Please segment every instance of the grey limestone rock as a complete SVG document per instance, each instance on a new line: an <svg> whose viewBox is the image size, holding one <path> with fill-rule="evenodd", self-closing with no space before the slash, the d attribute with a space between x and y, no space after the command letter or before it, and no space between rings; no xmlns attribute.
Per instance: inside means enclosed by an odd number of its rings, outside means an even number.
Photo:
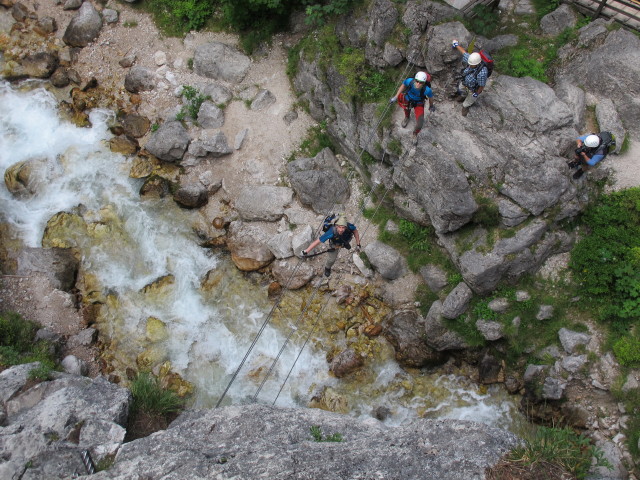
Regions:
<svg viewBox="0 0 640 480"><path fill-rule="evenodd" d="M447 275L443 269L436 265L430 265L426 265L420 268L420 273L425 282L429 288L433 292L437 292L441 290L448 284Z"/></svg>
<svg viewBox="0 0 640 480"><path fill-rule="evenodd" d="M267 221L271 222L276 221L282 217L286 208L291 204L293 197L293 189L286 187L282 187L263 185L245 187L239 194L235 202L235 208L238 212L241 218L246 221Z"/></svg>
<svg viewBox="0 0 640 480"><path fill-rule="evenodd" d="M595 112L599 128L602 131L608 131L616 136L616 147L609 150L609 153L618 153L622 147L625 137L626 131L619 116L613 101L607 98L605 98L598 101Z"/></svg>
<svg viewBox="0 0 640 480"><path fill-rule="evenodd" d="M366 421L317 409L301 409L279 408L262 405L249 405L185 412L166 430L123 445L112 468L95 474L95 480L121 480L135 478L141 470L155 479L170 475L183 479L195 479L204 475L214 478L268 478L273 480L324 478L436 478L440 480L481 479L487 466L493 465L508 451L520 442L512 433L475 423L449 420L421 420L405 427L388 427L374 419ZM323 434L342 433L343 442L315 442L309 433L310 425L319 427Z"/></svg>
<svg viewBox="0 0 640 480"><path fill-rule="evenodd" d="M52 248L27 248L22 249L17 260L17 268L16 273L19 275L29 275L37 273L45 275L49 280L52 286L60 290L67 291L74 287L79 265L79 260L74 253L74 249Z"/></svg>
<svg viewBox="0 0 640 480"><path fill-rule="evenodd" d="M382 277L388 280L393 280L398 278L403 275L406 271L405 263L403 258L397 250L390 246L378 241L367 244L364 250L370 262L376 271L378 271Z"/></svg>
<svg viewBox="0 0 640 480"><path fill-rule="evenodd" d="M117 23L119 18L119 14L117 11L110 8L105 8L102 12L103 17L104 21L108 24L112 24Z"/></svg>
<svg viewBox="0 0 640 480"><path fill-rule="evenodd" d="M58 67L59 61L57 55L49 52L40 52L30 55L29 55L22 60L22 64L25 74L34 78L49 78Z"/></svg>
<svg viewBox="0 0 640 480"><path fill-rule="evenodd" d="M68 355L62 360L61 364L65 372L70 374L77 375L81 376L86 375L87 369L87 364L82 360L78 358L73 355Z"/></svg>
<svg viewBox="0 0 640 480"><path fill-rule="evenodd" d="M364 360L361 355L357 353L351 348L347 348L333 358L330 364L330 371L338 378L342 378L355 371L363 365L364 365Z"/></svg>
<svg viewBox="0 0 640 480"><path fill-rule="evenodd" d="M540 26L543 32L548 35L557 35L564 31L567 28L572 28L577 24L578 17L569 4L562 4L557 9L543 17L540 21Z"/></svg>
<svg viewBox="0 0 640 480"><path fill-rule="evenodd" d="M143 91L149 91L154 89L156 85L155 80L155 73L145 67L139 66L135 66L126 74L124 85L126 90L132 93L137 93Z"/></svg>
<svg viewBox="0 0 640 480"><path fill-rule="evenodd" d="M561 328L558 333L559 338L562 345L565 351L570 354L574 353L577 346L580 345L586 345L591 341L591 336L585 333L577 332L565 328Z"/></svg>
<svg viewBox="0 0 640 480"><path fill-rule="evenodd" d="M226 137L223 132L215 130L205 129L200 132L200 137L189 145L189 153L197 157L211 156L217 158L230 154L234 151L228 144Z"/></svg>
<svg viewBox="0 0 640 480"><path fill-rule="evenodd" d="M245 128L236 134L235 138L234 145L235 150L240 150L242 147L246 139L249 132L249 128Z"/></svg>
<svg viewBox="0 0 640 480"><path fill-rule="evenodd" d="M551 318L553 318L554 310L553 306L551 305L541 305L537 314L536 315L536 319L539 320L547 320Z"/></svg>
<svg viewBox="0 0 640 480"><path fill-rule="evenodd" d="M394 346L396 360L403 366L414 368L418 368L429 365L435 365L443 363L445 357L438 351L426 344L425 340L423 319L413 310L401 310L390 313L384 321L385 326L383 330L384 337Z"/></svg>
<svg viewBox="0 0 640 480"><path fill-rule="evenodd" d="M325 148L313 158L304 158L296 160L287 164L287 170L292 187L303 204L310 205L315 212L323 214L333 208L336 203L342 203L346 201L349 195L349 186L347 180L342 176L339 165L334 155L329 148Z"/></svg>
<svg viewBox="0 0 640 480"><path fill-rule="evenodd" d="M276 259L281 259L288 258L294 255L292 247L292 241L293 233L290 231L285 231L275 235L269 240L267 244L271 251L274 255Z"/></svg>
<svg viewBox="0 0 640 480"><path fill-rule="evenodd" d="M424 320L425 338L425 342L431 347L439 351L452 350L459 350L469 347L460 335L446 327L442 319L442 303L438 300L432 304L428 313Z"/></svg>
<svg viewBox="0 0 640 480"><path fill-rule="evenodd" d="M75 47L84 47L97 38L100 33L102 26L102 18L91 2L88 1L83 3L78 12L72 19L64 33L63 40L67 45Z"/></svg>
<svg viewBox="0 0 640 480"><path fill-rule="evenodd" d="M189 134L179 121L171 121L163 124L159 127L157 131L153 133L144 148L158 158L168 162L179 162L182 158L189 144L190 140Z"/></svg>
<svg viewBox="0 0 640 480"><path fill-rule="evenodd" d="M603 43L590 51L579 50L580 54L562 68L558 76L576 85L583 85L586 91L594 94L599 100L605 97L612 100L625 128L630 130L637 135L639 131L640 119L640 82L636 82L640 75L640 38L623 29L608 32L604 25L596 20L586 27L595 28L599 26L604 32L600 33L607 36ZM603 91L602 85L619 85L621 88L609 88Z"/></svg>
<svg viewBox="0 0 640 480"><path fill-rule="evenodd" d="M551 377L547 377L544 382L542 392L542 398L549 400L559 400L563 398L564 392L567 386L567 382L562 379Z"/></svg>
<svg viewBox="0 0 640 480"><path fill-rule="evenodd" d="M273 262L271 266L271 270L275 280L287 289L293 290L301 288L307 284L315 275L314 269L310 264L302 263L297 259L281 259Z"/></svg>
<svg viewBox="0 0 640 480"><path fill-rule="evenodd" d="M204 129L211 129L218 128L223 126L225 119L224 111L219 108L211 101L204 101L202 104L198 112L197 121Z"/></svg>
<svg viewBox="0 0 640 480"><path fill-rule="evenodd" d="M275 103L276 98L270 91L265 89L260 89L251 102L251 110L256 111L262 110Z"/></svg>
<svg viewBox="0 0 640 480"><path fill-rule="evenodd" d="M386 61L390 66L394 67L401 63L404 58L403 54L398 47L388 42L384 45L383 57L384 61Z"/></svg>
<svg viewBox="0 0 640 480"><path fill-rule="evenodd" d="M442 305L442 316L449 319L455 319L466 311L473 296L473 292L464 282L460 282L446 297Z"/></svg>
<svg viewBox="0 0 640 480"><path fill-rule="evenodd" d="M232 259L238 268L243 271L252 271L257 270L271 263L275 258L267 244L272 235L264 225L259 223L247 223L240 221L235 221L230 224L228 232L227 245L230 251Z"/></svg>
<svg viewBox="0 0 640 480"><path fill-rule="evenodd" d="M173 193L174 201L183 208L192 209L200 208L208 203L209 193L208 189L199 182L182 185Z"/></svg>
<svg viewBox="0 0 640 480"><path fill-rule="evenodd" d="M300 258L302 257L302 252L313 240L313 230L311 226L307 225L297 231L293 236L291 240L291 244L295 255Z"/></svg>
<svg viewBox="0 0 640 480"><path fill-rule="evenodd" d="M496 321L487 321L479 318L476 322L476 326L478 330L486 340L490 341L494 341L498 340L504 336L503 327L501 323Z"/></svg>
<svg viewBox="0 0 640 480"><path fill-rule="evenodd" d="M251 62L250 58L243 54L235 48L220 42L211 42L199 46L195 49L193 66L196 74L209 78L222 80L233 83L241 83L248 71Z"/></svg>

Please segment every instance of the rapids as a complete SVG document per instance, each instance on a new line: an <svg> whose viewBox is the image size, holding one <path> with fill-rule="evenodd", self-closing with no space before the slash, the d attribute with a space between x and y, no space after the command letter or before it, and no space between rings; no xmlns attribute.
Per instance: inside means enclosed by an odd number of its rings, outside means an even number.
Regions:
<svg viewBox="0 0 640 480"><path fill-rule="evenodd" d="M267 297L264 281L259 274L241 274L223 252L201 248L192 227L199 213L180 209L171 198L143 201L138 193L143 181L130 178L131 159L111 152L106 144L113 113L100 110L90 112L91 128L79 128L59 117L56 100L43 88L18 89L0 82L0 166L3 172L17 162L32 161L38 164L35 194L16 197L3 185L0 191L2 222L9 224L25 246L42 247L46 229L53 217L66 221L63 238L44 241L44 245L76 246L83 256L80 277L85 292L95 286L95 300L103 305L98 323L105 358L121 378L126 378L126 367L154 366L175 372L194 386L193 406L214 407L274 305ZM480 388L467 379L466 373L450 365L445 373L402 370L395 361L392 347L381 337L359 341L361 351L367 355L366 367L342 380L329 375L326 355L347 345L345 333L332 327L334 317L341 315L336 308L324 310L316 330L314 315L322 309L320 297L311 300L309 289L289 294L256 343L251 355L231 386L223 404L256 401L286 406L331 405L338 411L368 418L373 410L382 411L387 423L399 424L416 417L445 417L474 420L514 430L523 421L516 408L517 397L508 396L502 387ZM258 388L307 301L311 307L259 393ZM314 332L292 369L309 330ZM205 277L210 288L202 287ZM71 231L69 224L81 226ZM282 382L290 374L280 393Z"/></svg>

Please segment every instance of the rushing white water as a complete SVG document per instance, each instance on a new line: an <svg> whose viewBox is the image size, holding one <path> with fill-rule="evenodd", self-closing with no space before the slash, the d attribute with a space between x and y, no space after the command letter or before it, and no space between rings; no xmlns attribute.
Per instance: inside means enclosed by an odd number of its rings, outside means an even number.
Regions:
<svg viewBox="0 0 640 480"><path fill-rule="evenodd" d="M78 239L84 269L97 277L99 284L117 300L110 309L111 322L104 333L116 341L123 354L116 359L132 362L141 351L148 350L159 360L169 360L173 369L196 386L195 405L212 406L217 401L261 326L272 305L263 288L257 288L228 262L200 247L192 230L195 213L179 209L171 199L141 200L138 194L142 181L129 178L130 159L110 152L104 141L109 138L108 123L112 114L105 111L93 111L90 116L92 128L79 128L58 118L56 101L42 88L20 93L4 83L0 83L0 168L2 172L17 162L42 158L46 178L31 197L13 197L4 185L0 189L3 220L11 224L27 246L40 247L47 221L58 212L82 210L84 220L95 222L96 229L108 229L108 234ZM399 423L417 416L463 418L509 427L517 416L514 403L499 390L483 392L459 375L407 374L392 359L391 346L380 347L386 352L383 358L371 360L367 379L337 379L329 376L321 339L305 349L278 399L278 405L306 405L312 393L319 387L329 386L349 398L349 411L355 415L369 416L372 408L383 405L391 410L390 423ZM278 354L289 329L268 325L230 391L225 403L243 402L253 397L264 373ZM295 335L257 400L270 403L274 400L303 342L302 335ZM156 317L166 324L168 336L161 343L150 344L145 334L148 317ZM148 296L140 289L166 274L174 276L174 283L164 295ZM213 292L203 292L200 287L203 278L211 269L222 273L221 285Z"/></svg>

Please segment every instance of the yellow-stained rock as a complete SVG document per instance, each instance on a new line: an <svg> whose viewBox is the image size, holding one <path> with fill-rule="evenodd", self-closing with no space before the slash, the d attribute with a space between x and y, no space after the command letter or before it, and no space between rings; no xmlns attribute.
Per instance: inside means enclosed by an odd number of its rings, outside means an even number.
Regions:
<svg viewBox="0 0 640 480"><path fill-rule="evenodd" d="M85 242L87 234L87 226L83 218L76 214L65 212L59 212L52 217L47 223L43 236L42 245L45 248L50 248L57 247L61 248L82 247Z"/></svg>
<svg viewBox="0 0 640 480"><path fill-rule="evenodd" d="M313 397L308 406L311 408L317 408L333 412L345 414L349 412L349 407L347 399L333 390L331 387L325 387L320 394Z"/></svg>
<svg viewBox="0 0 640 480"><path fill-rule="evenodd" d="M165 351L162 349L156 347L152 347L147 349L138 355L136 359L136 364L140 370L150 370L156 365L164 361L165 359Z"/></svg>
<svg viewBox="0 0 640 480"><path fill-rule="evenodd" d="M150 341L155 342L160 342L164 340L168 337L167 329L165 323L159 319L155 317L148 317L146 325L146 336Z"/></svg>

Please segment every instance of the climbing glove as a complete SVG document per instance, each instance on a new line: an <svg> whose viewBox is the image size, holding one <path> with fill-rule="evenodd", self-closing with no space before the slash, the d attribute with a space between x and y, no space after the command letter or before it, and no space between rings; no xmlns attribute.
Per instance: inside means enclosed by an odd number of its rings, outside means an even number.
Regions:
<svg viewBox="0 0 640 480"><path fill-rule="evenodd" d="M456 40L455 39L452 43L452 48L454 49L458 47L459 46L459 42Z"/></svg>
<svg viewBox="0 0 640 480"><path fill-rule="evenodd" d="M478 94L480 93L474 92L472 96L475 98L476 98L480 95Z"/></svg>
<svg viewBox="0 0 640 480"><path fill-rule="evenodd" d="M431 112L435 112L436 110L435 106L433 105L432 104L429 108L430 113Z"/></svg>
<svg viewBox="0 0 640 480"><path fill-rule="evenodd" d="M392 104L396 102L397 101L397 97L395 96L394 96L390 98L389 103Z"/></svg>

